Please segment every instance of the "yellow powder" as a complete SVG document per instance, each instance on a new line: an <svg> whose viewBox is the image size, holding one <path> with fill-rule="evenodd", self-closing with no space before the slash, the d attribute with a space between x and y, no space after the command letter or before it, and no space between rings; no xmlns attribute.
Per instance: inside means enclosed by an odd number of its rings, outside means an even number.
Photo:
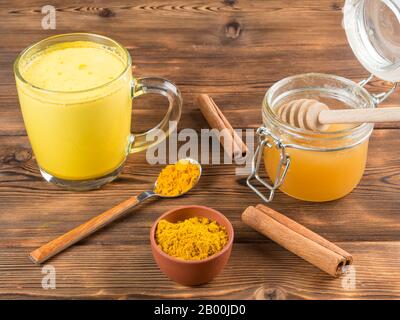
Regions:
<svg viewBox="0 0 400 320"><path fill-rule="evenodd" d="M176 164L168 165L163 169L158 177L155 190L156 193L161 195L168 196L177 196L190 190L197 181L199 177L200 173L200 168L198 164L193 164L187 160L179 160Z"/></svg>
<svg viewBox="0 0 400 320"><path fill-rule="evenodd" d="M195 217L174 223L172 223L163 219L158 223L155 236L158 246L166 253L171 256L187 260L199 260L204 259L222 250L222 248L228 243L228 236L225 228L217 223L206 218L201 218Z"/></svg>

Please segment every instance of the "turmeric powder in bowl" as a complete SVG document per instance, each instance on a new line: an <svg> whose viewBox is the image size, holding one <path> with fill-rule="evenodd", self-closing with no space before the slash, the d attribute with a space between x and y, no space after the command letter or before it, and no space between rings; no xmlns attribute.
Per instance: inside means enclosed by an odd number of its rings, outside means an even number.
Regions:
<svg viewBox="0 0 400 320"><path fill-rule="evenodd" d="M200 260L205 259L221 251L228 241L228 235L224 227L219 225L216 221L211 221L207 218L201 217L194 217L174 223L164 219L160 220L157 226L155 237L156 242L160 249L169 255L178 258L186 260Z"/></svg>

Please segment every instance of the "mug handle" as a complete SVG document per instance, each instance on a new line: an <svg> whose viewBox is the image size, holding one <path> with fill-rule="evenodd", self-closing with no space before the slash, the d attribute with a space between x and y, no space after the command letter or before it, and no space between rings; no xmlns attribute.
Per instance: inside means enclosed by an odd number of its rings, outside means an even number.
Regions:
<svg viewBox="0 0 400 320"><path fill-rule="evenodd" d="M155 77L146 77L132 80L131 93L132 100L140 96L150 93L154 93L159 94L167 98L169 102L169 107L162 121L156 126L143 133L135 134L131 133L130 138L129 153L135 153L146 149L159 143L172 133L176 128L181 115L182 103L182 98L179 90L176 85L166 79ZM160 130L164 132L163 139L154 141L149 141L146 139L147 135Z"/></svg>

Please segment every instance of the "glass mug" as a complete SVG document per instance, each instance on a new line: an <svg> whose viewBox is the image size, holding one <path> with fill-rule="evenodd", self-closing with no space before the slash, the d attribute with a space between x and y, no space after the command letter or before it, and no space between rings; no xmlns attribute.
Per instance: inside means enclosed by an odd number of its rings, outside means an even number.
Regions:
<svg viewBox="0 0 400 320"><path fill-rule="evenodd" d="M148 134L162 130L164 139L175 129L181 115L182 99L179 90L173 83L161 78L135 78L131 72L132 61L129 53L122 45L111 39L100 35L81 33L73 33L50 37L32 45L19 54L14 64L14 70L19 100L27 133L41 173L44 179L67 189L78 190L94 189L115 179L121 171L128 154L140 151L162 141L147 140ZM162 121L155 127L144 133L134 134L130 133L131 123L132 99L148 93L156 93L168 98L169 107ZM82 76L69 82L62 78L63 66L73 66L76 59L76 71ZM44 59L45 63L35 65L36 59ZM94 72L92 68L97 62L99 69ZM79 64L81 58L88 64ZM96 72L99 79L93 78ZM55 68L60 71L54 75ZM57 81L57 76L64 80ZM112 74L119 68L120 72Z"/></svg>

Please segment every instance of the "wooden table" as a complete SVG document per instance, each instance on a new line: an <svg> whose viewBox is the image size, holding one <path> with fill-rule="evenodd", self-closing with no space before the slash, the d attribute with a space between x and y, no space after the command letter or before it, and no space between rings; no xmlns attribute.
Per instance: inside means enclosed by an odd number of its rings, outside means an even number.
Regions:
<svg viewBox="0 0 400 320"><path fill-rule="evenodd" d="M50 35L71 32L92 32L106 35L119 41L129 49L133 57L136 75L155 75L169 78L180 87L185 103L179 128L208 128L195 103L196 94L209 93L236 128L255 128L261 124L260 108L263 95L272 84L286 76L308 72L320 72L336 74L358 81L366 77L367 73L353 55L341 26L343 1L324 0L216 1L125 1L121 0L77 1L50 1L57 9L57 30L42 30L41 0L5 0L0 5L0 298L184 298L307 299L400 298L400 131L398 125L379 125L371 136L368 165L364 177L355 191L341 200L323 204L300 202L278 192L271 206L353 253L355 261L355 282L332 278L248 228L241 222L240 215L245 207L259 203L260 199L244 184L245 177L235 175L235 165L204 166L204 175L196 191L180 199L148 203L131 214L49 261L56 270L56 290L44 290L41 286L42 276L41 268L32 264L26 255L33 249L132 195L149 188L162 166L147 164L144 153L130 156L120 178L100 190L88 192L67 192L47 183L41 178L26 135L15 88L12 64L18 52L28 45ZM158 269L150 254L149 229L153 221L167 209L186 204L207 205L221 211L232 221L236 234L232 256L226 268L212 283L198 288L187 288L171 282ZM137 130L154 123L161 117L161 100L146 98L134 103L133 122ZM369 87L373 92L388 89L389 84L375 79ZM399 106L399 95L395 94L383 105Z"/></svg>

